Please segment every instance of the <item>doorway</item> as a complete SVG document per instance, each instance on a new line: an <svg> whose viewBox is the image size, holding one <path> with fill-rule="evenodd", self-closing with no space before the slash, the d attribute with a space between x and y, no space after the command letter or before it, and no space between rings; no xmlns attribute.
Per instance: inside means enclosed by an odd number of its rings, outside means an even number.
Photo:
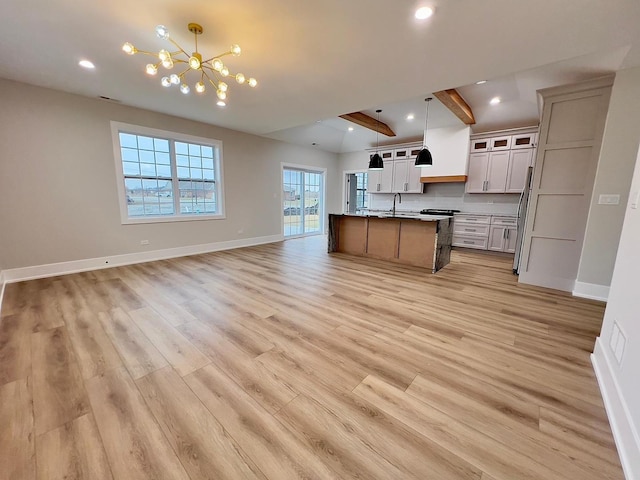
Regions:
<svg viewBox="0 0 640 480"><path fill-rule="evenodd" d="M324 171L312 170L283 166L283 232L285 237L293 237L320 234L324 231L323 218L322 214L324 202L323 194L324 190Z"/></svg>
<svg viewBox="0 0 640 480"><path fill-rule="evenodd" d="M358 171L356 172L350 172L346 173L345 182L346 191L345 192L345 198L344 213L356 213L369 208L369 195L367 191L368 173L367 171Z"/></svg>

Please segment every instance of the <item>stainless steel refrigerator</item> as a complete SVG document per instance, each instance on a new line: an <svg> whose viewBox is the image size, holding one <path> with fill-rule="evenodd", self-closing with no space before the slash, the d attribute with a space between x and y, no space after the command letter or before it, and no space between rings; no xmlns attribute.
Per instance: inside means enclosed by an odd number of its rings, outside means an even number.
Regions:
<svg viewBox="0 0 640 480"><path fill-rule="evenodd" d="M519 274L521 262L522 252L524 241L524 233L531 189L532 185L533 167L529 167L527 173L525 187L520 197L518 208L517 228L516 245L513 268L514 274Z"/></svg>

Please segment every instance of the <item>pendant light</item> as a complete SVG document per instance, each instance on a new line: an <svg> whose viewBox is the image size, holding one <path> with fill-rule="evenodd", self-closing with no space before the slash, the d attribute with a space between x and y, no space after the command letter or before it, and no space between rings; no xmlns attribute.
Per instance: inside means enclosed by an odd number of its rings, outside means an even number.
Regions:
<svg viewBox="0 0 640 480"><path fill-rule="evenodd" d="M380 156L378 151L379 147L379 114L383 111L379 109L375 111L377 112L376 138L376 153L370 156L369 170L383 170L384 168L382 157Z"/></svg>
<svg viewBox="0 0 640 480"><path fill-rule="evenodd" d="M431 153L428 149L426 141L428 121L429 103L433 98L429 97L425 99L426 105L425 129L424 132L423 147L418 154L416 158L415 165L416 167L429 166L433 165L433 161Z"/></svg>

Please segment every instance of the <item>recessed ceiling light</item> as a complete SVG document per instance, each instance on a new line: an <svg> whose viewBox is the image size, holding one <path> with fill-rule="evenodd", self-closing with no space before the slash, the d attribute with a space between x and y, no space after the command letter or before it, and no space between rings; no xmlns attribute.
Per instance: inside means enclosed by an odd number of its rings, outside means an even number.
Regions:
<svg viewBox="0 0 640 480"><path fill-rule="evenodd" d="M95 65L90 61L85 59L78 61L79 66L80 66L87 69L94 69L95 67Z"/></svg>
<svg viewBox="0 0 640 480"><path fill-rule="evenodd" d="M348 127L348 131L350 132L354 131L354 127Z"/></svg>
<svg viewBox="0 0 640 480"><path fill-rule="evenodd" d="M406 118L408 120L406 121L411 121L415 118L414 115L415 114L408 114Z"/></svg>
<svg viewBox="0 0 640 480"><path fill-rule="evenodd" d="M500 97L495 97L491 99L490 102L491 105L496 105L500 103L501 101Z"/></svg>
<svg viewBox="0 0 640 480"><path fill-rule="evenodd" d="M488 81L486 80L479 80L481 81L477 81L476 84L476 85L480 85L485 83Z"/></svg>
<svg viewBox="0 0 640 480"><path fill-rule="evenodd" d="M417 9L415 13L415 18L419 20L423 20L428 18L432 16L435 10L431 7L425 6Z"/></svg>

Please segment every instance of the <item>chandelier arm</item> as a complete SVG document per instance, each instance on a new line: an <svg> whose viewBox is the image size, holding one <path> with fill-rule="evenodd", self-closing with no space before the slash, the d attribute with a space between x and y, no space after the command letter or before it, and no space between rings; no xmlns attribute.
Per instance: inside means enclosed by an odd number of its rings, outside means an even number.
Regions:
<svg viewBox="0 0 640 480"><path fill-rule="evenodd" d="M179 74L178 73L178 77L182 78L187 72L191 70L190 66L189 68L188 68Z"/></svg>
<svg viewBox="0 0 640 480"><path fill-rule="evenodd" d="M218 85L211 79L207 73L203 71L203 74L212 85L213 86L217 89L218 89Z"/></svg>
<svg viewBox="0 0 640 480"><path fill-rule="evenodd" d="M157 57L158 56L157 52L153 52L145 51L137 49L136 49L134 53L140 53Z"/></svg>
<svg viewBox="0 0 640 480"><path fill-rule="evenodd" d="M170 37L168 39L173 45L179 49L179 51L186 55L188 58L189 56L183 48L179 45Z"/></svg>

